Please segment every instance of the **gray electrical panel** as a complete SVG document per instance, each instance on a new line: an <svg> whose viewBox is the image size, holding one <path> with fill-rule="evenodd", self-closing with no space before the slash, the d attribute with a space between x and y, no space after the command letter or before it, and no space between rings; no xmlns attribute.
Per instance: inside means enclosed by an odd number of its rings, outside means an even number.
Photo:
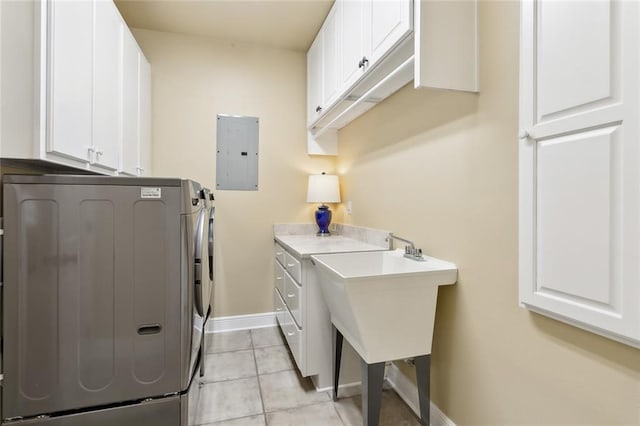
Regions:
<svg viewBox="0 0 640 426"><path fill-rule="evenodd" d="M258 141L259 119L254 117L218 114L217 119L217 152L216 175L216 190L258 190Z"/></svg>

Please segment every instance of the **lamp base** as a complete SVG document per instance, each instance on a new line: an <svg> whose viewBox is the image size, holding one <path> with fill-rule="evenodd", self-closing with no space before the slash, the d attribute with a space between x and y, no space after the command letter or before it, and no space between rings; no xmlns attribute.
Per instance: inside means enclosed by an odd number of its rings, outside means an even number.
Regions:
<svg viewBox="0 0 640 426"><path fill-rule="evenodd" d="M332 235L328 229L331 222L332 217L332 213L328 206L324 205L319 206L315 213L315 218L319 229L316 235L318 236L325 237Z"/></svg>

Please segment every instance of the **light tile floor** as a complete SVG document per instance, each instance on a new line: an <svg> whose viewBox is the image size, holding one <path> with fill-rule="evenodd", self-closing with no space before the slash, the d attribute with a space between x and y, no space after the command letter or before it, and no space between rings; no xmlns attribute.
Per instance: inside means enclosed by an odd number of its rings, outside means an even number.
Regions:
<svg viewBox="0 0 640 426"><path fill-rule="evenodd" d="M208 335L206 364L196 416L196 424L210 426L358 426L362 425L361 396L344 397L333 403L329 392L317 392L310 379L301 377L290 354L278 327L265 328ZM397 395L393 390L384 390L380 426L419 426L419 420L411 410Z"/></svg>

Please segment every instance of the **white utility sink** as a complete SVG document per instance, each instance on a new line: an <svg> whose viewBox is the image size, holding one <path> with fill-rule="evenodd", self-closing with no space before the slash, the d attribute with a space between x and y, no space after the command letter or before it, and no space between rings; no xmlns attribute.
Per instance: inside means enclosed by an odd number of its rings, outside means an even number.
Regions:
<svg viewBox="0 0 640 426"><path fill-rule="evenodd" d="M321 289L330 312L332 322L367 364L431 354L431 350L438 286L456 283L457 277L456 264L425 256L425 262L405 258L403 250L318 255L310 256L320 274L318 278Z"/></svg>

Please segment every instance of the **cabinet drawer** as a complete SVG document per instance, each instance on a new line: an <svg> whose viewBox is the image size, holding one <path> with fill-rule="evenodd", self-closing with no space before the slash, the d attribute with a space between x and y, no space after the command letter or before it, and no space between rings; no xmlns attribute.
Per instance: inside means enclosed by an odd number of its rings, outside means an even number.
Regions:
<svg viewBox="0 0 640 426"><path fill-rule="evenodd" d="M274 289L274 307L276 314L276 318L281 327L284 320L284 314L287 314L287 309L280 292L278 289Z"/></svg>
<svg viewBox="0 0 640 426"><path fill-rule="evenodd" d="M285 311L284 315L285 319L283 324L281 324L282 330L292 354L300 371L304 371L302 363L302 330L298 329L293 319L289 313Z"/></svg>
<svg viewBox="0 0 640 426"><path fill-rule="evenodd" d="M293 355L297 365L300 371L304 371L302 363L302 330L297 327L293 318L288 310L284 301L277 289L274 289L274 301L276 312L276 317L279 325L284 335L290 350Z"/></svg>
<svg viewBox="0 0 640 426"><path fill-rule="evenodd" d="M284 273L284 279L285 291L283 294L285 303L290 311L295 320L298 325L303 326L300 305L300 291L301 289L292 277L288 273Z"/></svg>
<svg viewBox="0 0 640 426"><path fill-rule="evenodd" d="M285 251L285 264L286 269L291 275L296 282L301 283L301 262L296 259L291 255Z"/></svg>
<svg viewBox="0 0 640 426"><path fill-rule="evenodd" d="M274 287L278 289L281 294L285 294L285 286L284 282L285 272L284 267L276 260L274 260Z"/></svg>
<svg viewBox="0 0 640 426"><path fill-rule="evenodd" d="M278 243L274 243L274 257L283 265L285 265L285 253L286 253L282 246L281 247Z"/></svg>

